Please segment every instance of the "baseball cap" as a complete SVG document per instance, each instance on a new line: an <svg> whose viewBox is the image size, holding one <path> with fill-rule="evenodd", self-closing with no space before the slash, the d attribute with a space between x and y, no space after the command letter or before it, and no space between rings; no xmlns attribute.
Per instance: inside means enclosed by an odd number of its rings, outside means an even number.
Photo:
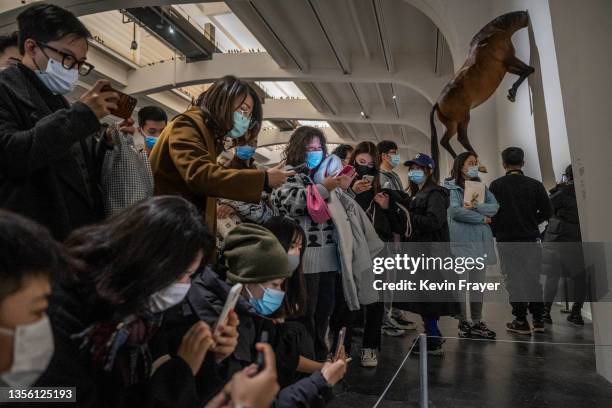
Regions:
<svg viewBox="0 0 612 408"><path fill-rule="evenodd" d="M429 156L423 153L418 153L415 157L414 159L404 162L405 167L406 166L410 166L414 164L422 167L426 167L432 169L436 168L435 167L435 163L433 159Z"/></svg>

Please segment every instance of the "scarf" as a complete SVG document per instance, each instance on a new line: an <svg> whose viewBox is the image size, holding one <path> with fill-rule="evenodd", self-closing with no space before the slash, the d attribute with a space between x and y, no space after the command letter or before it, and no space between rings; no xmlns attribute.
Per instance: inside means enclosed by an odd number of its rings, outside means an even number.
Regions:
<svg viewBox="0 0 612 408"><path fill-rule="evenodd" d="M148 343L162 323L162 314L154 314L145 312L141 314L128 316L118 323L114 322L102 323L95 323L80 333L75 334L70 337L80 342L80 350L85 350L90 354L92 365L96 368L108 373L117 371L124 385L129 386L144 381L150 376L152 368L152 358L148 347Z"/></svg>

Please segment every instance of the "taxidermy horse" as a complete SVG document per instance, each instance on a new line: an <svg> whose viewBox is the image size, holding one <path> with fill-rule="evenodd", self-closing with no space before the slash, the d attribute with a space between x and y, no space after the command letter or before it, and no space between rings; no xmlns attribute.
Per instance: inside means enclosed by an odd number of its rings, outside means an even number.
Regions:
<svg viewBox="0 0 612 408"><path fill-rule="evenodd" d="M442 91L430 114L432 158L438 163L439 155L438 139L434 119L434 111L444 125L446 129L440 143L454 158L457 156L450 144L451 137L458 133L458 142L468 151L475 151L469 141L467 133L468 124L470 119L470 110L485 102L495 91L503 79L506 72L518 75L518 79L508 91L508 99L514 103L517 90L521 84L530 74L534 72L534 68L524 63L516 57L511 38L516 31L527 26L529 22L529 14L525 11L516 11L499 16L483 27L472 39L467 59L460 69ZM436 180L439 175L439 166L436 165Z"/></svg>

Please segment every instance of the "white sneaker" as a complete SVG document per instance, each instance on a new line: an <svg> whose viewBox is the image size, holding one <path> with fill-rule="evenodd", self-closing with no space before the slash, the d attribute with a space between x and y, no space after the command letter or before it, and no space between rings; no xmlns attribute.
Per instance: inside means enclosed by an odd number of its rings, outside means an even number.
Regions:
<svg viewBox="0 0 612 408"><path fill-rule="evenodd" d="M377 367L377 363L378 364L376 351L374 349L364 348L361 352L361 366L364 367Z"/></svg>

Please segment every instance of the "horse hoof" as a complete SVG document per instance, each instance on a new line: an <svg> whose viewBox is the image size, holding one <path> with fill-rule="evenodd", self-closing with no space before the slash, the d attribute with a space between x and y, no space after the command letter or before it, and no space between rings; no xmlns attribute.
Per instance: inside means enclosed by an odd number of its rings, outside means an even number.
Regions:
<svg viewBox="0 0 612 408"><path fill-rule="evenodd" d="M482 165L480 165L478 171L482 173L488 173L486 166Z"/></svg>

